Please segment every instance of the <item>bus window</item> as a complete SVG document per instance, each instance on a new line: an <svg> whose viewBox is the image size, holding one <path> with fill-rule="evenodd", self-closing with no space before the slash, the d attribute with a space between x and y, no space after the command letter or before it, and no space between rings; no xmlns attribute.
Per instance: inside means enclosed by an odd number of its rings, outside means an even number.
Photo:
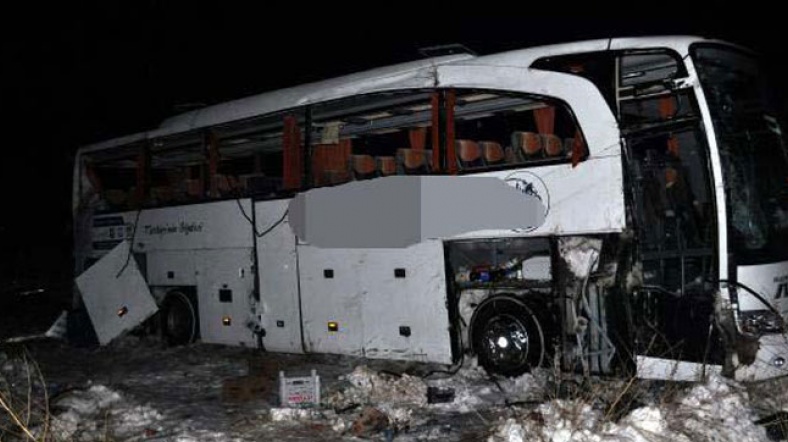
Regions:
<svg viewBox="0 0 788 442"><path fill-rule="evenodd" d="M86 156L83 163L83 173L85 185L83 189L82 201L99 211L122 211L137 207L142 203L142 195L138 188L138 182L141 177L138 167L140 152L144 147L143 143L126 146L122 149L94 153Z"/></svg>
<svg viewBox="0 0 788 442"><path fill-rule="evenodd" d="M205 159L203 152L203 141L198 134L190 134L186 136L174 137L154 140L150 145L150 184L148 204L152 206L174 204L200 200L205 196L205 190L206 172L204 167Z"/></svg>
<svg viewBox="0 0 788 442"><path fill-rule="evenodd" d="M610 51L563 55L539 59L532 64L534 68L567 73L588 79L595 84L619 119L621 126L625 131L640 130L668 122L675 123L694 118L698 115L696 106L690 89L680 89L675 81L684 78L688 75L684 64L675 52L664 50L649 50L647 51Z"/></svg>
<svg viewBox="0 0 788 442"><path fill-rule="evenodd" d="M219 161L216 170L216 190L221 197L234 196L251 196L264 197L277 195L280 191L288 189L293 190L301 187L303 168L301 162L303 146L305 118L303 110L299 109L270 115L217 128L215 131L218 142Z"/></svg>
<svg viewBox="0 0 788 442"><path fill-rule="evenodd" d="M532 98L475 91L463 91L458 93L455 108L455 146L459 170L467 171L516 165L523 166L568 162L578 153L575 149L583 149L577 159L582 159L586 152L579 130L569 109L561 103Z"/></svg>
<svg viewBox="0 0 788 442"><path fill-rule="evenodd" d="M431 173L433 169L432 160L433 126L432 96L431 92L411 92L361 96L314 106L311 130L311 185L316 187L339 184L352 180L375 178L395 174L406 174L415 175Z"/></svg>

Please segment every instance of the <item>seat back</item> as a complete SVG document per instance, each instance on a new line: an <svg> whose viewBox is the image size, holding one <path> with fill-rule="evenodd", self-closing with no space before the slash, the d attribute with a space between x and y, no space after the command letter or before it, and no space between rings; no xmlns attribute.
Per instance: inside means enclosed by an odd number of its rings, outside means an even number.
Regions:
<svg viewBox="0 0 788 442"><path fill-rule="evenodd" d="M411 174L419 174L428 173L430 170L430 162L432 151L430 150L417 150L406 148L401 148L397 150L397 160L399 168L399 173L408 175Z"/></svg>
<svg viewBox="0 0 788 442"><path fill-rule="evenodd" d="M392 156L378 156L376 160L378 172L380 176L387 176L396 174L397 172L396 159Z"/></svg>
<svg viewBox="0 0 788 442"><path fill-rule="evenodd" d="M563 154L564 150L563 142L560 138L555 135L551 134L543 134L542 137L545 155L549 157L557 157Z"/></svg>
<svg viewBox="0 0 788 442"><path fill-rule="evenodd" d="M366 179L374 177L376 173L376 163L374 159L371 155L351 155L351 168L354 179Z"/></svg>
<svg viewBox="0 0 788 442"><path fill-rule="evenodd" d="M533 132L521 132L517 131L512 134L512 145L516 153L525 159L534 157L541 154L543 150L542 138L537 134Z"/></svg>
<svg viewBox="0 0 788 442"><path fill-rule="evenodd" d="M455 140L455 147L457 155L457 160L458 164L461 169L476 167L483 165L482 158L482 152L479 146L474 140Z"/></svg>
<svg viewBox="0 0 788 442"><path fill-rule="evenodd" d="M499 143L492 141L480 141L479 145L483 153L483 157L484 161L487 165L495 165L504 163L506 159L504 151L502 147Z"/></svg>

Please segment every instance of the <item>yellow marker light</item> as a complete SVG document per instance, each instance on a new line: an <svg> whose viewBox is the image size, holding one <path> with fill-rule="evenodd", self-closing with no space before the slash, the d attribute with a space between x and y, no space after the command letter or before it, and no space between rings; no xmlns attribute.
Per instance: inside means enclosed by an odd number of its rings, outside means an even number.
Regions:
<svg viewBox="0 0 788 442"><path fill-rule="evenodd" d="M327 324L329 333L330 332L336 332L338 331L339 327L338 323L335 321L329 321Z"/></svg>
<svg viewBox="0 0 788 442"><path fill-rule="evenodd" d="M128 313L128 309L126 306L122 306L124 307L119 308L117 312L117 316L120 317L122 317Z"/></svg>
<svg viewBox="0 0 788 442"><path fill-rule="evenodd" d="M230 326L231 324L231 317L227 316L224 316L222 319L222 324L225 326Z"/></svg>

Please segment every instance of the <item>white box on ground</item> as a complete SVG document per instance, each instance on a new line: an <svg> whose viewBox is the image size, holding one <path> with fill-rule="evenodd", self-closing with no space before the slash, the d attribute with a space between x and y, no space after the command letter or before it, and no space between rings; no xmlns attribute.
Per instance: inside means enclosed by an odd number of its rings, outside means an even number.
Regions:
<svg viewBox="0 0 788 442"><path fill-rule="evenodd" d="M279 371L280 389L280 405L283 407L301 407L316 406L320 404L321 399L320 390L321 390L320 379L315 370L311 370L311 376L293 377L286 377L283 371Z"/></svg>

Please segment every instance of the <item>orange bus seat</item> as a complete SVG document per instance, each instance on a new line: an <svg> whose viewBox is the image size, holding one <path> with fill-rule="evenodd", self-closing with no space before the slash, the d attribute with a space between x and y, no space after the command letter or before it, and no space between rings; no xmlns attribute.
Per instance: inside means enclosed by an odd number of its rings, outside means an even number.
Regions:
<svg viewBox="0 0 788 442"><path fill-rule="evenodd" d="M351 155L351 167L353 178L357 180L373 178L376 172L376 163L374 158L370 155Z"/></svg>
<svg viewBox="0 0 788 442"><path fill-rule="evenodd" d="M482 158L482 152L479 146L479 144L471 140L462 139L455 141L455 145L457 154L457 162L461 169L477 167L483 165Z"/></svg>
<svg viewBox="0 0 788 442"><path fill-rule="evenodd" d="M411 175L427 173L430 171L430 159L432 155L432 150L417 150L406 148L401 148L397 150L397 157L400 168L399 173L407 175Z"/></svg>
<svg viewBox="0 0 788 442"><path fill-rule="evenodd" d="M506 159L504 151L502 147L499 143L492 141L480 141L479 145L483 153L483 157L485 164L490 165L495 165L504 163Z"/></svg>
<svg viewBox="0 0 788 442"><path fill-rule="evenodd" d="M378 172L381 176L386 176L393 175L397 173L396 161L393 156L378 156L376 160Z"/></svg>
<svg viewBox="0 0 788 442"><path fill-rule="evenodd" d="M540 136L533 132L521 132L517 131L512 134L512 145L517 155L525 159L533 157L541 153L543 149L542 140Z"/></svg>
<svg viewBox="0 0 788 442"><path fill-rule="evenodd" d="M546 156L551 157L556 157L562 154L564 150L563 144L560 138L555 135L551 134L543 134L542 138L544 149Z"/></svg>

